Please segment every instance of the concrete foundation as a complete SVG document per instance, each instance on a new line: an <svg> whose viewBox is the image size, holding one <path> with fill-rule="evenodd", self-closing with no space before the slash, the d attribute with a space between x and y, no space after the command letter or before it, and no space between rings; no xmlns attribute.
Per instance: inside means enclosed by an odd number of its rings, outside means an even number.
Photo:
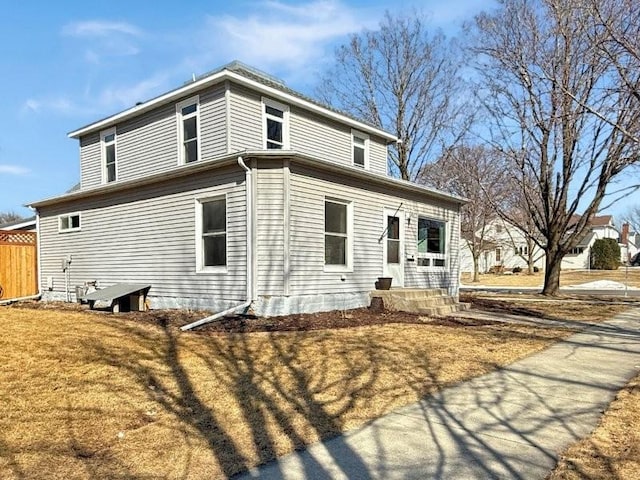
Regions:
<svg viewBox="0 0 640 480"><path fill-rule="evenodd" d="M341 310L368 307L370 303L369 292L356 292L354 293L324 294L290 296L286 297L282 296L261 297L252 303L251 312L258 316L277 316L302 313L313 313L326 311ZM213 312L223 311L243 303L243 299L233 300L220 300L208 298L162 297L149 295L147 299L151 309L178 309L205 310ZM66 301L66 294L62 292L52 292L48 291L43 293L42 301ZM76 301L75 292L71 292L71 301ZM97 307L108 306L95 304Z"/></svg>

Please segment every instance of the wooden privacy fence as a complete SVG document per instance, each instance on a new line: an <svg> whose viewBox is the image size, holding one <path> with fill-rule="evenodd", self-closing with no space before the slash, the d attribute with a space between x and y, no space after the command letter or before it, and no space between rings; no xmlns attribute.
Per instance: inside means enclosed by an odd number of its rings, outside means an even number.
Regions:
<svg viewBox="0 0 640 480"><path fill-rule="evenodd" d="M36 234L32 232L12 231L0 231L0 301L28 296L36 294L38 290L37 281L37 255Z"/></svg>

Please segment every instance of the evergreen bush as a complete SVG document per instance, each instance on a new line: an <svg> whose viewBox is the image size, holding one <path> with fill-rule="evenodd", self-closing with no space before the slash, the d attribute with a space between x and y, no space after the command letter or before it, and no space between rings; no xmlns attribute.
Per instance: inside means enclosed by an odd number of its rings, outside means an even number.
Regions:
<svg viewBox="0 0 640 480"><path fill-rule="evenodd" d="M616 270L620 265L620 248L616 240L611 238L605 238L603 239L598 239L595 241L591 250L591 268L598 270Z"/></svg>

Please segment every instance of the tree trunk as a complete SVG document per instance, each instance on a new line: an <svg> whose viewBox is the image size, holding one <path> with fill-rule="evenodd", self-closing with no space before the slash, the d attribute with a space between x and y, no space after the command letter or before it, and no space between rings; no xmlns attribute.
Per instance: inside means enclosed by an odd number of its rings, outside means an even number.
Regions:
<svg viewBox="0 0 640 480"><path fill-rule="evenodd" d="M559 292L559 286L561 267L562 256L558 254L557 250L555 250L546 252L545 270L545 279L542 294L548 296L556 296Z"/></svg>
<svg viewBox="0 0 640 480"><path fill-rule="evenodd" d="M478 256L473 256L473 266L474 270L473 279L473 283L477 283L480 281L479 274Z"/></svg>

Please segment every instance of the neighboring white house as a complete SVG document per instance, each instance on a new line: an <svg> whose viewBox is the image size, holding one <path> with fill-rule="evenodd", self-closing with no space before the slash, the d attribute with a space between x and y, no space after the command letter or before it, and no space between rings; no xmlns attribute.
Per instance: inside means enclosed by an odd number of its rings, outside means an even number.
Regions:
<svg viewBox="0 0 640 480"><path fill-rule="evenodd" d="M283 82L236 61L164 94L69 133L80 142L80 189L33 203L39 218L40 278L43 299L65 299L66 291L63 260L72 286L95 280L103 287L123 282L151 284L150 299L152 307L187 307L220 310L250 301L256 314L306 312L365 306L378 276L392 277L394 287L442 288L457 296L459 273L459 208L466 200L389 176L387 172L387 145L398 141L394 135L316 102L288 88Z"/></svg>
<svg viewBox="0 0 640 480"><path fill-rule="evenodd" d="M485 236L488 240L488 248L480 255L479 269L481 273L489 272L492 267L499 266L511 271L514 267L520 267L524 270L527 266L528 243L524 234L519 228L500 219L496 219L488 225ZM635 246L635 234L626 237L630 239L628 248L616 227L611 214L601 216L594 216L591 220L589 230L576 247L563 258L562 265L562 270L583 269L588 269L592 246L597 239L612 238L620 241L621 253L621 261L627 261L627 251L637 253L639 248ZM461 272L473 272L473 265L471 251L467 243L463 238L461 246ZM545 264L544 252L535 245L533 258L535 267L543 269ZM579 215L574 215L572 223L576 223L579 219Z"/></svg>
<svg viewBox="0 0 640 480"><path fill-rule="evenodd" d="M485 273L496 267L500 267L511 271L515 266L527 270L530 244L522 231L517 227L500 219L496 219L486 225L484 237L486 247L481 253L479 259L479 273ZM473 272L473 259L469 242L461 238L461 258L460 263L462 272ZM532 257L535 267L544 268L544 252L534 243ZM482 232L477 232L478 237Z"/></svg>
<svg viewBox="0 0 640 480"><path fill-rule="evenodd" d="M597 239L611 238L619 241L620 237L620 233L615 226L612 215L603 215L601 216L595 216L591 219L588 233L579 243L576 247L563 258L562 265L562 269L566 270L577 269L589 269L592 247ZM580 219L580 215L574 215L572 219L574 224Z"/></svg>

